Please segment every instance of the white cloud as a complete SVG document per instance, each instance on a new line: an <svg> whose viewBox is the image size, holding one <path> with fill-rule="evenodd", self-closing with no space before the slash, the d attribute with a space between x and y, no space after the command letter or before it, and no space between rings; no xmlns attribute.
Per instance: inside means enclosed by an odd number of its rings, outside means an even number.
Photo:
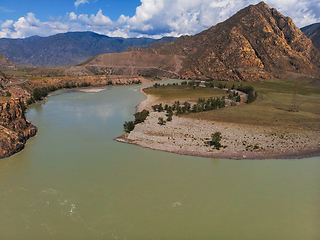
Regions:
<svg viewBox="0 0 320 240"><path fill-rule="evenodd" d="M6 20L5 22L1 24L1 28L4 29L9 29L13 27L13 25L14 21L12 20Z"/></svg>
<svg viewBox="0 0 320 240"><path fill-rule="evenodd" d="M87 14L83 14L79 15L78 19L85 24L92 26L101 27L105 27L107 28L115 24L114 23L109 17L108 17L102 14L102 10L100 9L96 15L92 14L89 18Z"/></svg>
<svg viewBox="0 0 320 240"><path fill-rule="evenodd" d="M87 0L78 0L73 4L77 7L82 4L89 3Z"/></svg>
<svg viewBox="0 0 320 240"><path fill-rule="evenodd" d="M74 21L77 20L77 16L74 12L70 12L72 13L69 13L69 19L70 21Z"/></svg>
<svg viewBox="0 0 320 240"><path fill-rule="evenodd" d="M0 22L0 37L25 37L37 34L37 35L46 36L61 32L74 31L93 31L102 34L106 34L110 36L133 37L147 37L178 36L186 34L192 35L197 33L227 19L241 9L251 4L257 4L261 0L153 0L141 0L141 4L136 9L134 16L130 17L122 15L116 21L112 21L108 16L104 15L101 8L96 14L77 14L73 12L67 13L64 18L51 18L46 22L41 22L33 13L29 13L25 16L20 18L16 21L8 20L4 22ZM264 0L269 6L277 9L286 16L290 16L298 27L302 27L316 22L320 22L320 0ZM74 3L76 7L82 4L89 3L89 0L78 0Z"/></svg>

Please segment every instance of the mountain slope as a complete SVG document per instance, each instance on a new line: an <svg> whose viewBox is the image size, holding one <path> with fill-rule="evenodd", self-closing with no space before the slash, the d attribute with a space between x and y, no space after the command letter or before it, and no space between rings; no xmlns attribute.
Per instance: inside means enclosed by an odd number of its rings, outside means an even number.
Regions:
<svg viewBox="0 0 320 240"><path fill-rule="evenodd" d="M211 78L219 80L237 80L254 81L266 79L273 77L285 77L288 72L292 72L317 75L319 73L320 59L320 52L316 49L312 43L294 24L291 19L280 14L276 9L272 9L263 2L256 5L251 5L240 11L229 19L194 36L184 36L173 42L154 46L145 50L139 50L153 53L182 55L186 57L182 64L182 68L179 73L182 77L189 78Z"/></svg>
<svg viewBox="0 0 320 240"><path fill-rule="evenodd" d="M17 69L19 66L15 63L11 61L6 57L2 54L0 52L0 68L1 70L6 69Z"/></svg>
<svg viewBox="0 0 320 240"><path fill-rule="evenodd" d="M310 39L311 39L315 47L318 47L316 48L320 49L320 23L317 23L301 28L301 31Z"/></svg>
<svg viewBox="0 0 320 240"><path fill-rule="evenodd" d="M147 44L157 43L159 40L144 38L135 39L113 38L91 32L70 32L68 33L58 34L48 37L43 37L35 36L24 39L0 39L0 52L9 58L10 60L20 64L26 65L50 67L69 66L76 65L96 55L106 53L121 52L126 50L133 46L143 46ZM172 41L176 38L166 38L162 41Z"/></svg>
<svg viewBox="0 0 320 240"><path fill-rule="evenodd" d="M143 52L131 51L132 52L112 53L95 56L83 64L82 63L82 67L84 67L88 70L94 73L98 73L124 75L135 75L137 74L153 76L170 77L178 77L178 73L181 68L181 64L184 58L183 56L171 55L164 55L148 53Z"/></svg>

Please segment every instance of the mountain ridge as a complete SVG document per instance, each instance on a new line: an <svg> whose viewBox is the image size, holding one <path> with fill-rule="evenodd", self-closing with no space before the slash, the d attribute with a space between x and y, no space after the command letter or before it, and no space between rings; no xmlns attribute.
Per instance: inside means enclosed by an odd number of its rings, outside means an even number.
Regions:
<svg viewBox="0 0 320 240"><path fill-rule="evenodd" d="M218 80L257 81L277 77L284 78L290 72L316 75L319 73L320 61L320 53L311 42L294 24L291 18L284 16L275 9L270 8L267 4L261 2L256 5L251 5L243 9L225 21L214 26L194 36L183 36L173 42L160 45L155 45L147 49L138 49L138 51L146 51L150 53L161 54L173 54L186 56L179 74L182 78L198 78L203 79L212 78Z"/></svg>
<svg viewBox="0 0 320 240"><path fill-rule="evenodd" d="M320 23L315 23L310 25L301 28L301 30L309 39L311 39L315 47L317 47L320 51Z"/></svg>
<svg viewBox="0 0 320 240"><path fill-rule="evenodd" d="M74 32L62 33L47 37L34 36L23 39L12 39L4 38L0 39L0 52L13 62L24 65L48 67L57 67L77 65L93 56L105 53L123 52L133 46L142 47L147 44L149 46L160 41L172 41L176 38L150 39L152 38L130 38L110 37L87 31L88 32Z"/></svg>

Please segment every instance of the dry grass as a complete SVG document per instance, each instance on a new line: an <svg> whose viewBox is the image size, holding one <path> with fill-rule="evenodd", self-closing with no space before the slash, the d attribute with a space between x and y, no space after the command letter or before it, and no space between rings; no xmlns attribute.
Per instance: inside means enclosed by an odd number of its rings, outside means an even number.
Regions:
<svg viewBox="0 0 320 240"><path fill-rule="evenodd" d="M241 84L253 86L258 94L258 98L254 103L231 107L199 113L191 113L183 115L190 118L224 122L256 125L263 126L279 127L285 129L295 128L296 129L313 130L320 131L320 87L307 87L315 80L311 79L307 79L291 78L293 79L282 80L274 79L263 82L246 82ZM193 89L186 86L185 88L174 89L170 87L158 88L150 88L145 91L149 94L160 96L159 102L168 100L183 100L187 98L211 97L226 95L224 90L204 88ZM292 102L298 107L298 112L289 112ZM230 88L234 83L236 87L240 84L238 82L228 82L226 86ZM297 94L294 102L295 81L298 85ZM219 82L215 82L216 87Z"/></svg>

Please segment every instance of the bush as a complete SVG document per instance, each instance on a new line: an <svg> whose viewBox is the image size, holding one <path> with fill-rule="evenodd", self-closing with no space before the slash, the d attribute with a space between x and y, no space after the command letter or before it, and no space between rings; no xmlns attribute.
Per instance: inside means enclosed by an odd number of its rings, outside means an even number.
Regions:
<svg viewBox="0 0 320 240"><path fill-rule="evenodd" d="M166 121L161 117L159 117L158 120L160 125L165 125L166 123Z"/></svg>
<svg viewBox="0 0 320 240"><path fill-rule="evenodd" d="M135 118L134 125L135 123L135 125L145 121L145 120L149 114L149 111L148 111L144 109L145 110L143 110L140 112L138 112L134 114Z"/></svg>
<svg viewBox="0 0 320 240"><path fill-rule="evenodd" d="M125 122L124 125L124 131L127 133L129 133L134 129L135 125L133 121L128 121L130 122Z"/></svg>
<svg viewBox="0 0 320 240"><path fill-rule="evenodd" d="M135 118L135 120L133 121L125 122L124 125L124 131L127 133L129 133L134 129L135 125L145 121L145 120L149 114L149 111L148 111L144 109L140 112L138 112L134 114Z"/></svg>
<svg viewBox="0 0 320 240"><path fill-rule="evenodd" d="M222 146L220 142L222 139L221 133L219 132L215 132L215 133L211 135L212 139L211 144L209 145L213 145L215 149L219 150Z"/></svg>
<svg viewBox="0 0 320 240"><path fill-rule="evenodd" d="M39 88L35 88L33 91L33 95L32 93L33 98L35 101L39 101L40 100L48 95L48 89L45 87L44 87L40 89Z"/></svg>
<svg viewBox="0 0 320 240"><path fill-rule="evenodd" d="M91 83L84 82L80 84L79 87L87 87L91 86Z"/></svg>
<svg viewBox="0 0 320 240"><path fill-rule="evenodd" d="M24 113L26 111L27 107L23 101L21 101L20 104L23 111Z"/></svg>

